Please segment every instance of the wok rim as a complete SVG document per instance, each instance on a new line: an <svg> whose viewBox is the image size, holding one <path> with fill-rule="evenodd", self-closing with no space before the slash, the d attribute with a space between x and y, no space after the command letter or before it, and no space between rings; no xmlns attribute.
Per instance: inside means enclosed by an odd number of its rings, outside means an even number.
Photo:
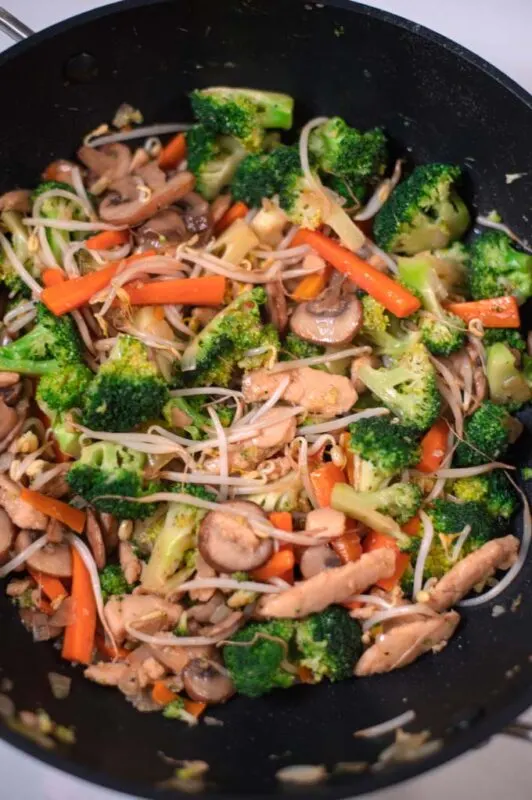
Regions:
<svg viewBox="0 0 532 800"><path fill-rule="evenodd" d="M471 723L466 729L453 734L452 740L433 754L420 761L395 765L388 770L370 773L372 785L364 794L369 794L420 776L457 758L486 743L532 705L532 685L512 702ZM365 5L354 0L305 0L290 0L294 3L332 6L385 22L435 44L477 68L508 91L532 112L532 95L500 69L462 45L424 26L390 12ZM12 747L57 770L96 786L141 798L155 798L167 794L160 789L132 784L97 770L93 770L69 759L63 754L45 750L21 735L12 731L5 725L0 725L0 739ZM56 23L11 46L0 55L0 68L47 40L84 24L138 8L168 4L178 0L120 0L110 4L87 11ZM347 797L350 791L348 782L343 780L341 784L326 783L305 787L305 797L340 799ZM201 793L203 800L226 800L229 796L214 790ZM250 793L245 795L245 800L264 800L271 795ZM353 777L352 786L354 791L358 782L367 782L368 773ZM190 796L172 790L172 796Z"/></svg>

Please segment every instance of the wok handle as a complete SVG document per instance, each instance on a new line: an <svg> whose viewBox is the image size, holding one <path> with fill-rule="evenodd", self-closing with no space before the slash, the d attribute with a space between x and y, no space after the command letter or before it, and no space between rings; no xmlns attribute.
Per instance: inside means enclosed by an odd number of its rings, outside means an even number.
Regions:
<svg viewBox="0 0 532 800"><path fill-rule="evenodd" d="M0 7L0 30L10 37L13 41L18 42L25 40L35 32L3 7Z"/></svg>

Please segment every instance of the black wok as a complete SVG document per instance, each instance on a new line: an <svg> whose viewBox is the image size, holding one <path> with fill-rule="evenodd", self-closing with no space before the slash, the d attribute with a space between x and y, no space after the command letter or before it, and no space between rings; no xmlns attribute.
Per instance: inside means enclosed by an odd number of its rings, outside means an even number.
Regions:
<svg viewBox="0 0 532 800"><path fill-rule="evenodd" d="M527 178L507 186L504 173L530 172L531 98L502 74L455 44L404 20L341 0L322 5L289 0L134 0L82 15L35 36L0 57L2 128L0 143L0 190L36 184L42 167L55 158L69 156L85 133L108 119L123 100L141 108L147 121L186 120L190 113L186 93L194 87L212 84L248 85L286 91L297 97L298 123L318 114L339 114L358 126L384 125L398 153L412 153L416 161L443 160L466 164L469 198L480 211L496 208L516 231L526 235L525 216L532 204L532 185ZM359 794L405 779L454 757L494 734L532 703L532 605L528 602L532 570L530 562L501 601L507 606L521 593L524 599L516 611L493 620L490 606L466 612L458 634L441 655L426 657L408 669L389 675L328 686L302 687L254 701L238 698L213 713L225 726L189 728L156 715L139 715L118 693L84 681L79 670L69 668L49 644L34 645L4 596L0 596L1 674L14 680L13 697L19 709L46 708L55 720L76 726L77 743L68 749L47 753L3 727L0 733L8 741L31 754L78 776L137 795L156 796L155 784L169 776L171 769L159 755L205 759L211 766L205 798L256 797L282 793L274 773L283 764L334 764L341 761L373 760L389 740L367 742L352 738L353 731L414 708L417 714L415 730L426 728L443 741L441 749L424 761L329 780L326 784L301 790L305 797L342 797ZM46 676L51 670L73 676L73 688L68 701L54 701ZM532 435L526 432L512 456L522 467L531 456Z"/></svg>

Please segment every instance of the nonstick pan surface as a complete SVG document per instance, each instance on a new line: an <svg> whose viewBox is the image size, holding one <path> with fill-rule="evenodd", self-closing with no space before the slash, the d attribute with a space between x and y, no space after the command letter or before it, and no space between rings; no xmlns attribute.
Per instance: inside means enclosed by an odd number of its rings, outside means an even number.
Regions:
<svg viewBox="0 0 532 800"><path fill-rule="evenodd" d="M497 208L507 223L525 237L532 200L532 185L527 178L507 186L505 173L530 172L531 98L507 78L475 56L435 34L382 12L340 0L323 5L295 0L147 0L122 3L94 11L46 30L0 56L2 131L0 139L0 190L37 184L41 168L54 158L71 156L84 134L108 119L124 100L142 109L146 122L186 120L190 115L186 93L193 88L213 84L246 85L287 91L296 97L299 123L315 115L340 115L359 127L383 125L391 137L394 151L420 162L438 160L465 164L467 197L479 211ZM202 759L211 764L205 798L258 797L287 793L275 780L275 771L286 764L325 764L330 770L337 762L374 760L390 739L369 742L353 738L353 732L413 708L418 716L412 730L429 729L442 747L426 760L340 777L300 791L301 796L337 798L361 794L405 779L453 758L498 731L532 703L532 608L529 601L532 570L529 562L509 591L499 600L509 612L492 619L492 605L464 613L459 633L440 655L425 657L406 670L369 679L279 692L255 701L239 698L212 712L224 726L190 728L157 715L139 715L118 693L84 681L80 670L69 668L49 644L34 645L5 597L0 596L0 675L14 680L13 698L19 709L45 708L57 722L76 726L76 745L48 753L2 726L0 733L8 741L36 757L86 779L139 796L158 796L162 790L154 787L173 771L160 754L180 759ZM54 701L47 677L52 670L74 677L69 700ZM532 434L527 430L511 456L522 467L531 459ZM515 612L510 612L511 602L523 597ZM520 416L532 429L532 414Z"/></svg>

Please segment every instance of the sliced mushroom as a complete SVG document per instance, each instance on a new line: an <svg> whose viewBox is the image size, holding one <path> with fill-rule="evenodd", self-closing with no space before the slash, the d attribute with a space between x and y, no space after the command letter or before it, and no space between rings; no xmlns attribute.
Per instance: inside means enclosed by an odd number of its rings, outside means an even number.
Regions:
<svg viewBox="0 0 532 800"><path fill-rule="evenodd" d="M26 565L32 569L54 577L66 579L72 577L72 567L71 550L69 544L65 543L59 544L48 544L32 555L26 560ZM19 553L26 549L34 541L35 535L30 531L26 530L22 530L17 537L15 544L15 549Z"/></svg>
<svg viewBox="0 0 532 800"><path fill-rule="evenodd" d="M0 440L4 439L18 423L18 416L15 409L5 403L3 399L0 398Z"/></svg>
<svg viewBox="0 0 532 800"><path fill-rule="evenodd" d="M92 509L87 508L86 524L85 529L85 534L89 543L92 553L98 569L103 569L106 564L106 550L101 528L96 517L95 513Z"/></svg>
<svg viewBox="0 0 532 800"><path fill-rule="evenodd" d="M112 514L103 512L105 513L100 513L99 518L101 525L101 529L105 544L107 553L112 553L116 548L118 544L118 523L116 519Z"/></svg>
<svg viewBox="0 0 532 800"><path fill-rule="evenodd" d="M202 624L211 623L214 612L224 604L224 598L221 592L215 591L214 595L207 601L198 603L187 610L187 620L194 620Z"/></svg>
<svg viewBox="0 0 532 800"><path fill-rule="evenodd" d="M183 681L185 690L191 699L210 704L217 704L226 702L235 692L234 684L222 668L214 662L207 659L196 658L189 662L183 672Z"/></svg>
<svg viewBox="0 0 532 800"><path fill-rule="evenodd" d="M3 386L0 385L0 397L7 406L15 406L22 396L23 386L22 381L18 380L9 385ZM15 375L15 377L19 377Z"/></svg>
<svg viewBox="0 0 532 800"><path fill-rule="evenodd" d="M169 244L175 244L184 241L188 235L183 219L177 210L172 208L168 208L158 213L138 228L135 235L138 246L148 245L156 249L165 247Z"/></svg>
<svg viewBox="0 0 532 800"><path fill-rule="evenodd" d="M123 200L121 196L116 193L111 193L101 202L99 210L100 216L103 221L114 224L131 226L140 224L151 218L160 211L179 200L192 190L195 180L193 175L188 172L181 172L166 182L163 187L153 192L150 198L145 201L141 199L129 199Z"/></svg>
<svg viewBox="0 0 532 800"><path fill-rule="evenodd" d="M105 145L98 149L85 145L78 149L77 155L80 161L94 173L99 178L105 176L110 183L118 179L122 178L128 174L131 160L131 153L128 147L121 143L114 143Z"/></svg>
<svg viewBox="0 0 532 800"><path fill-rule="evenodd" d="M18 190L10 191L0 196L0 211L15 211L23 213L29 213L31 209L31 200L30 202L31 192L28 190L24 190L20 189Z"/></svg>
<svg viewBox="0 0 532 800"><path fill-rule="evenodd" d="M199 246L206 244L212 233L214 222L210 212L209 204L205 199L195 192L189 192L183 199L179 205L184 208L182 218L189 236L195 234L199 235Z"/></svg>
<svg viewBox="0 0 532 800"><path fill-rule="evenodd" d="M155 191L164 186L166 179L165 173L161 170L156 161L151 161L146 164L136 169L136 173L151 190Z"/></svg>
<svg viewBox="0 0 532 800"><path fill-rule="evenodd" d="M220 511L211 511L205 517L200 526L198 546L203 559L212 567L220 572L230 573L238 571L247 571L257 568L266 562L273 552L273 545L271 540L266 538L259 538L253 530L244 514L251 512L259 517L266 518L264 512L253 503L241 501L223 503L225 507L234 509L237 514L231 514ZM241 517L238 512L242 513Z"/></svg>
<svg viewBox="0 0 532 800"><path fill-rule="evenodd" d="M67 531L66 527L62 523L55 519L50 518L47 526L46 533L49 542L55 544L59 544L63 542L64 536Z"/></svg>
<svg viewBox="0 0 532 800"><path fill-rule="evenodd" d="M290 323L291 330L302 339L318 344L327 345L340 345L349 343L360 329L362 322L362 308L359 299L354 295L341 295L336 287L332 287L321 294L318 298L298 305L291 318Z"/></svg>
<svg viewBox="0 0 532 800"><path fill-rule="evenodd" d="M300 560L300 569L303 576L306 579L310 578L325 570L341 566L342 562L340 558L329 545L324 544L306 548L303 553Z"/></svg>
<svg viewBox="0 0 532 800"><path fill-rule="evenodd" d="M281 334L285 331L288 324L288 317L287 302L281 281L275 281L266 284L267 300L267 308L270 319L272 323Z"/></svg>
<svg viewBox="0 0 532 800"><path fill-rule="evenodd" d="M16 403L16 409L18 420L16 424L4 438L0 440L0 453L4 453L5 451L13 441L21 432L27 417L29 406L29 400L24 397ZM0 505L2 505L1 494L1 486L0 489ZM31 527L29 526L19 525L22 527Z"/></svg>
<svg viewBox="0 0 532 800"><path fill-rule="evenodd" d="M8 560L10 551L14 541L16 532L16 528L8 515L4 510L0 508L0 565L4 563Z"/></svg>

